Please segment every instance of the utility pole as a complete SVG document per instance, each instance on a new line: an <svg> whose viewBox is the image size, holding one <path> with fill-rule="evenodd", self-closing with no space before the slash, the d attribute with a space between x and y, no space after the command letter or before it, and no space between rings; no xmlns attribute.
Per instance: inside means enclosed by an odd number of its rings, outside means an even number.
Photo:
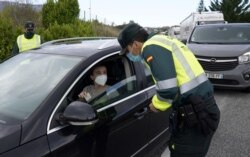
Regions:
<svg viewBox="0 0 250 157"><path fill-rule="evenodd" d="M84 21L86 21L86 14L84 9Z"/></svg>
<svg viewBox="0 0 250 157"><path fill-rule="evenodd" d="M90 8L89 6L90 14L90 23L92 21L91 12L91 0L90 1Z"/></svg>

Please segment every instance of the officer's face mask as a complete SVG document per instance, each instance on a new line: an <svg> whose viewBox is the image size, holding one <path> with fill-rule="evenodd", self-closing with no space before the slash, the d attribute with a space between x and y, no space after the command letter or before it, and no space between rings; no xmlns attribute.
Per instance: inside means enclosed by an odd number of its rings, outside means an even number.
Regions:
<svg viewBox="0 0 250 157"><path fill-rule="evenodd" d="M141 55L136 55L136 56L131 53L133 52L129 52L128 51L127 56L129 59L130 60L134 62L138 62L142 61L142 59Z"/></svg>
<svg viewBox="0 0 250 157"><path fill-rule="evenodd" d="M129 60L133 61L134 62L138 62L142 61L142 58L140 54L138 55L133 55L132 51L134 50L133 47L133 43L132 43L130 51L128 52L126 56L130 59Z"/></svg>
<svg viewBox="0 0 250 157"><path fill-rule="evenodd" d="M100 75L95 78L95 82L99 85L104 86L106 84L107 80L107 75Z"/></svg>
<svg viewBox="0 0 250 157"><path fill-rule="evenodd" d="M34 31L32 30L27 30L25 34L26 38L32 38L34 34Z"/></svg>

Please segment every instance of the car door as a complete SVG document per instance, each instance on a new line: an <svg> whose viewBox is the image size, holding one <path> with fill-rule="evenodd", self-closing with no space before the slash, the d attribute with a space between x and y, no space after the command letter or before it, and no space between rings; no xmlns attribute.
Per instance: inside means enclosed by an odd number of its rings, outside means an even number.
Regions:
<svg viewBox="0 0 250 157"><path fill-rule="evenodd" d="M169 127L169 116L171 112L171 109L168 110L163 112L153 113L150 114L150 122L149 133L148 137L150 138L150 143L148 144L156 144L160 142L167 142L170 136ZM146 91L148 100L147 101L148 106L152 101L152 97L156 94L155 84L152 76L151 73L150 69L143 64L141 64L141 70L145 79L144 82L144 90Z"/></svg>
<svg viewBox="0 0 250 157"><path fill-rule="evenodd" d="M61 100L50 121L50 128L48 131L48 139L51 151L53 156L68 157L89 156L126 157L137 153L148 141L147 137L148 133L149 122L147 114L148 112L146 104L147 96L145 92L140 90L140 84L135 73L133 66L125 57L119 56L117 51L112 57L105 56L87 67L89 69L97 64L106 64L108 71L108 81L110 88L89 102L89 103L97 112L99 120L98 124L87 126L73 126L61 124L57 121L58 117L69 103L74 100L82 88L82 84L89 82L85 79L89 78L89 70L83 71L83 75L79 76L78 81L72 86Z"/></svg>

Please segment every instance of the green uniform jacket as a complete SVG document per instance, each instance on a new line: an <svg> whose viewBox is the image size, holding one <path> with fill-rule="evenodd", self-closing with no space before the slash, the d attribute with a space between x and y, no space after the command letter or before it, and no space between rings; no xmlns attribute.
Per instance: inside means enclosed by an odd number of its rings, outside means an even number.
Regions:
<svg viewBox="0 0 250 157"><path fill-rule="evenodd" d="M158 45L152 44L144 47L142 54L142 56L144 60L150 69L155 81L157 82L160 81L172 79L175 79L177 74L174 63L174 60L171 52L167 49ZM179 87L168 88L166 89L157 90L157 93L158 99L173 100L172 104L174 108L178 106L180 106L188 102L187 97L192 94L199 95L205 98L206 97L212 94L213 94L213 87L210 82L211 81L207 80L189 91L183 94L180 94L180 92Z"/></svg>

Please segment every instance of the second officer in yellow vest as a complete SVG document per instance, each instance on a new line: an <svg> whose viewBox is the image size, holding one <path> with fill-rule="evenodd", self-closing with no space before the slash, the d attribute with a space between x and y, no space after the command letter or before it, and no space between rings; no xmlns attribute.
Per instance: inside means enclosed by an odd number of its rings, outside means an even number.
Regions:
<svg viewBox="0 0 250 157"><path fill-rule="evenodd" d="M169 148L171 153L171 157L204 157L207 152L214 133L218 126L220 117L220 112L213 96L213 88L206 76L203 69L191 51L182 43L176 39L162 35L154 35L150 36L140 25L133 23L126 26L120 33L118 37L118 40L122 48L121 55L125 54L132 61L137 62L143 61L151 71L156 84L156 95L154 96L150 105L150 109L155 112L164 111L170 108L174 109L170 117L169 116L172 135L169 144Z"/></svg>
<svg viewBox="0 0 250 157"><path fill-rule="evenodd" d="M42 42L40 35L35 34L34 29L35 31L35 26L33 22L31 21L27 21L25 25L25 33L17 37L17 40L13 49L12 53L13 55L24 52L31 49L36 48L40 46Z"/></svg>

